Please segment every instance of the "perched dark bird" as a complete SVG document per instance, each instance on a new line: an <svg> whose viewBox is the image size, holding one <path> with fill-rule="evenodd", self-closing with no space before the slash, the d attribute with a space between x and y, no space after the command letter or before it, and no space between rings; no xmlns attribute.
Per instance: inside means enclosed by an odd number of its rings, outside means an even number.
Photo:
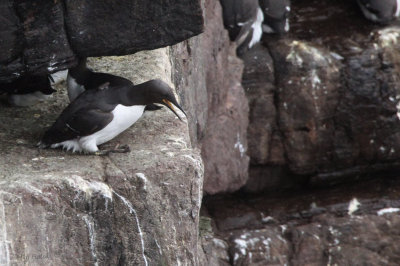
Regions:
<svg viewBox="0 0 400 266"><path fill-rule="evenodd" d="M276 33L281 34L289 31L290 26L289 25L289 16L291 8L290 7L290 0L259 0L261 8L264 14L263 31L266 33Z"/></svg>
<svg viewBox="0 0 400 266"><path fill-rule="evenodd" d="M263 14L260 8L257 0L220 0L223 9L223 13L224 27L228 30L231 41L235 41L238 46L237 54L241 54L245 51L249 49L254 45L259 42L262 36L262 28Z"/></svg>
<svg viewBox="0 0 400 266"><path fill-rule="evenodd" d="M0 83L0 93L6 93L8 98L9 103L16 106L29 106L35 104L40 101L47 99L55 90L52 88L51 83L52 79L50 75L44 74L46 75L25 75L11 82L7 83Z"/></svg>
<svg viewBox="0 0 400 266"><path fill-rule="evenodd" d="M137 121L142 115L146 105L157 103L167 106L180 119L179 115L174 111L173 104L186 115L182 108L177 102L171 88L163 81L156 79L135 86L131 84L112 87L108 82L99 86L98 88L85 91L77 98L64 110L56 121L46 133L38 145L41 148L54 148L61 147L68 150L83 152L95 153L99 151L98 146L112 139L127 129Z"/></svg>
<svg viewBox="0 0 400 266"><path fill-rule="evenodd" d="M366 18L374 22L385 24L389 23L395 19L400 16L400 0L357 0L358 5L359 5L361 10Z"/></svg>
<svg viewBox="0 0 400 266"><path fill-rule="evenodd" d="M80 58L77 66L69 69L67 77L67 84L68 96L71 102L77 98L81 94L86 90L96 89L103 84L108 83L110 87L127 86L134 85L131 81L125 78L107 73L95 72L87 67L87 58ZM153 104L149 104L144 110L157 110L163 108Z"/></svg>

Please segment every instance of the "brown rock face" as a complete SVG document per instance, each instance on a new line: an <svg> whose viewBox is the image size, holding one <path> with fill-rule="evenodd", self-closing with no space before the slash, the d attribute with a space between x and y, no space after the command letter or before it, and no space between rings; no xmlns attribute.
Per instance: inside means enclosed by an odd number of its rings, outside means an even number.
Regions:
<svg viewBox="0 0 400 266"><path fill-rule="evenodd" d="M362 184L346 185L330 189L310 192L271 193L267 195L218 198L219 197L207 198L202 208L206 214L212 218L214 236L208 238L208 243L220 243L216 253L207 252L205 256L212 256L223 258L220 254L224 254L224 250L229 252L229 265L292 265L296 266L309 265L397 265L400 258L398 243L400 236L400 203L398 199L400 191L400 184L398 178L370 181Z"/></svg>
<svg viewBox="0 0 400 266"><path fill-rule="evenodd" d="M245 64L243 82L250 107L250 121L248 135L251 162L249 182L245 186L245 190L256 192L268 188L297 186L311 181L312 184L329 184L346 180L357 175L373 175L381 171L392 172L400 168L398 151L400 147L398 106L400 57L399 49L400 29L388 27L382 29L366 28L364 21L358 30L353 25L349 33L345 27L339 32L331 32L326 28L340 18L336 9L319 24L309 22L316 14L309 10L304 3L293 7L296 15L292 36L299 39L264 37L264 47L255 47L243 57ZM315 36L303 31L304 24L320 35ZM327 2L320 2L320 9L329 8Z"/></svg>
<svg viewBox="0 0 400 266"><path fill-rule="evenodd" d="M178 89L192 88L192 91L185 91L183 100L187 104L192 121L190 126L192 140L200 145L205 166L204 192L210 194L236 191L247 181L248 175L247 171L249 159L246 154L247 146L248 105L240 82L243 68L242 62L236 57L234 44L229 41L228 33L223 27L221 6L218 1L205 1L205 30L204 34L189 41L178 45L173 48L176 69L175 80L178 85Z"/></svg>
<svg viewBox="0 0 400 266"><path fill-rule="evenodd" d="M331 163L332 141L331 139L335 128L333 119L339 98L340 71L338 62L326 51L317 48L303 42L286 39L270 45L271 51L275 61L277 82L277 94L278 124L283 137L283 144L288 165L291 171L297 174L313 174L326 163Z"/></svg>
<svg viewBox="0 0 400 266"><path fill-rule="evenodd" d="M251 159L252 165L264 164L271 161L278 163L282 161L282 155L277 154L272 152L273 146L272 138L276 135L279 135L279 130L276 123L275 92L275 79L274 64L267 48L261 44L257 44L253 49L243 55L242 59L245 65L242 84L249 102L249 106L251 111L249 115L248 139L249 145L248 153Z"/></svg>

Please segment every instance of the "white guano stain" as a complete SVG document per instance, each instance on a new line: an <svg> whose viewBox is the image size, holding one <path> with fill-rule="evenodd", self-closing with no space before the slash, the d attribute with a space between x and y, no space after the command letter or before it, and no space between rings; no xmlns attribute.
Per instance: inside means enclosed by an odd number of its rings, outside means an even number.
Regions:
<svg viewBox="0 0 400 266"><path fill-rule="evenodd" d="M356 199L358 198L353 198L350 202L348 208L348 215L351 215L358 210L359 206L361 206L361 203Z"/></svg>
<svg viewBox="0 0 400 266"><path fill-rule="evenodd" d="M94 265L97 266L98 266L97 256L96 249L96 237L95 228L94 222L92 217L85 215L87 216L83 216L83 219L87 226L89 235L90 247L92 256L94 261Z"/></svg>
<svg viewBox="0 0 400 266"><path fill-rule="evenodd" d="M139 235L140 236L142 252L142 256L144 260L145 265L148 266L148 262L146 257L145 254L145 248L143 234L141 229L140 224L136 210L134 209L132 204L124 197L117 193L118 192L113 191L113 193L121 199L124 204L125 205L127 206L131 214L133 214L135 218Z"/></svg>
<svg viewBox="0 0 400 266"><path fill-rule="evenodd" d="M389 27L382 30L378 31L379 37L378 41L380 46L384 48L387 47L395 46L398 42L399 36L400 38L400 33L397 29L393 27Z"/></svg>
<svg viewBox="0 0 400 266"><path fill-rule="evenodd" d="M147 188L147 179L145 175L143 174L145 173L136 173L135 176L143 182L143 187L142 185L143 190L146 190Z"/></svg>
<svg viewBox="0 0 400 266"><path fill-rule="evenodd" d="M73 175L67 178L67 180L68 184L72 187L76 189L85 193L87 199L89 199L94 193L98 193L103 196L103 197L112 201L112 189L106 184L102 182L98 181L89 181L82 178L81 176L77 175Z"/></svg>
<svg viewBox="0 0 400 266"><path fill-rule="evenodd" d="M400 120L400 100L396 105L397 113L396 114L399 120Z"/></svg>
<svg viewBox="0 0 400 266"><path fill-rule="evenodd" d="M377 210L377 215L380 216L385 215L383 214L391 213L400 212L400 208L396 208L388 207L390 208L385 208L378 211Z"/></svg>
<svg viewBox="0 0 400 266"><path fill-rule="evenodd" d="M159 244L157 239L155 239L155 242L158 249L160 255L164 254L163 253L160 245Z"/></svg>
<svg viewBox="0 0 400 266"><path fill-rule="evenodd" d="M214 245L215 246L222 249L227 249L228 246L226 242L222 240L217 238L213 238L212 241Z"/></svg>
<svg viewBox="0 0 400 266"><path fill-rule="evenodd" d="M0 251L0 261L1 265L5 265L9 266L11 262L10 257L10 252L9 247L10 241L7 240L7 225L6 220L5 207L3 202L0 202L1 204L1 217L0 221L1 225L1 232Z"/></svg>
<svg viewBox="0 0 400 266"><path fill-rule="evenodd" d="M251 253L250 251L256 250L257 246L259 251L263 250L263 252L265 255L267 260L270 260L272 256L271 255L271 249L272 239L269 237L261 235L256 237L250 237L253 236L249 233L245 233L241 235L240 236L240 237L234 240L235 248L239 252L235 252L234 257L234 262L235 262L241 257L245 257L247 254L249 258L251 261ZM287 241L282 238L277 238L281 241L287 243L285 242ZM260 232L257 230L253 231L256 232Z"/></svg>
<svg viewBox="0 0 400 266"><path fill-rule="evenodd" d="M317 115L319 112L320 114L320 110L318 104L318 98L319 100L318 92L320 89L321 80L318 75L316 69L313 69L310 74L311 88L311 93L315 102L315 107Z"/></svg>
<svg viewBox="0 0 400 266"><path fill-rule="evenodd" d="M293 41L290 45L290 51L286 57L286 60L290 62L294 65L301 67L302 66L304 61L303 59L300 55L298 51L296 51L295 46L296 48L299 44L299 42L297 41Z"/></svg>
<svg viewBox="0 0 400 266"><path fill-rule="evenodd" d="M241 158L242 156L243 158L243 154L244 155L246 150L242 144L240 140L240 135L241 134L237 133L237 141L234 145L234 148L239 150Z"/></svg>

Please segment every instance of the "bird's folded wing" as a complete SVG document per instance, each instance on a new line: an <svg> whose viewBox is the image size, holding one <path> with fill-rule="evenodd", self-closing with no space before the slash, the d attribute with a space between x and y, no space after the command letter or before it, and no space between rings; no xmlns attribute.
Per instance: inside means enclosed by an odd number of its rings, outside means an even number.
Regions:
<svg viewBox="0 0 400 266"><path fill-rule="evenodd" d="M65 121L65 127L69 128L69 130L77 134L76 136L87 136L92 134L102 129L111 122L113 118L113 114L110 112L105 112L99 109L84 109L75 113L75 114Z"/></svg>
<svg viewBox="0 0 400 266"><path fill-rule="evenodd" d="M84 108L66 116L61 116L45 135L45 139L46 143L57 143L65 141L74 139L78 137L82 137L90 135L102 129L111 122L113 118L113 114L110 112L105 112L99 109L94 109Z"/></svg>

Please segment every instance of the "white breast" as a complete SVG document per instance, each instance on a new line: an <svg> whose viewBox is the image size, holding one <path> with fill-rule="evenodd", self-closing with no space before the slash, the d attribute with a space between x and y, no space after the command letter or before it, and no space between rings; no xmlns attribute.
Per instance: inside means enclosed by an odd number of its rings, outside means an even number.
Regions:
<svg viewBox="0 0 400 266"><path fill-rule="evenodd" d="M113 120L103 129L93 134L79 139L79 143L84 150L90 151L97 150L97 145L100 145L112 139L127 129L135 123L142 115L144 111L145 106L141 105L131 106L117 105L115 109L112 112L114 116Z"/></svg>
<svg viewBox="0 0 400 266"><path fill-rule="evenodd" d="M261 8L258 8L256 21L252 24L253 32L252 38L248 46L250 48L260 41L260 40L262 36L262 23L264 19L264 16L262 11Z"/></svg>
<svg viewBox="0 0 400 266"><path fill-rule="evenodd" d="M85 91L85 88L77 83L75 79L70 75L68 73L67 80L67 85L68 95L70 102L71 102L76 99L79 95Z"/></svg>
<svg viewBox="0 0 400 266"><path fill-rule="evenodd" d="M52 74L51 75L52 79L53 77L54 83L51 84L57 84L61 82L62 81L67 79L68 70L63 70L61 71L56 72Z"/></svg>
<svg viewBox="0 0 400 266"><path fill-rule="evenodd" d="M36 92L25 94L13 94L8 96L8 100L11 105L24 107L33 105L37 103L45 100L51 96L49 95L43 94L43 93L39 91L34 91Z"/></svg>

